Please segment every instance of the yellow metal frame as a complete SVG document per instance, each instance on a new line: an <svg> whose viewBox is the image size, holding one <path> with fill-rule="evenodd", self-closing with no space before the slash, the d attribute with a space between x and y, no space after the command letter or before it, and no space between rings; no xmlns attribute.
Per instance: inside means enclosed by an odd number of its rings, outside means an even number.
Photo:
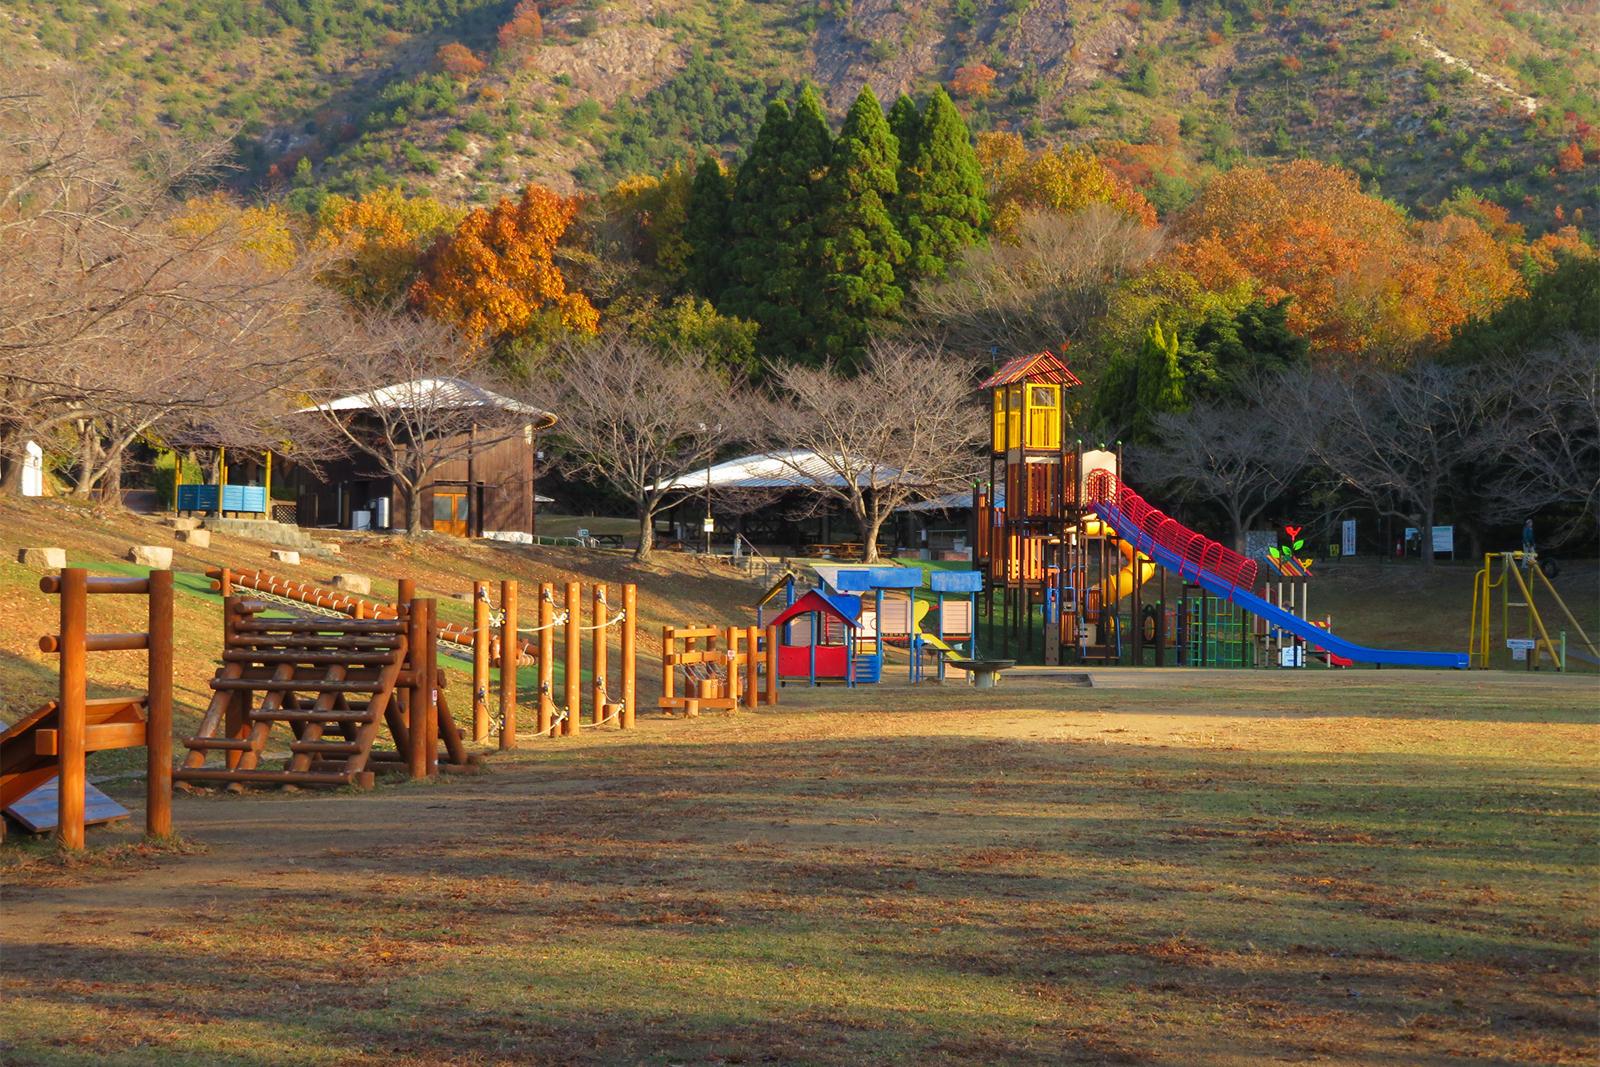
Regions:
<svg viewBox="0 0 1600 1067"><path fill-rule="evenodd" d="M1537 565L1536 556L1516 551L1486 554L1483 567L1475 576L1473 609L1468 638L1469 667L1488 668L1491 662L1495 589L1502 591L1499 599L1500 631L1504 638L1512 638L1511 612L1514 607L1526 609L1524 630L1528 639L1534 640L1535 646L1530 651L1530 668L1539 664L1541 654L1547 653L1559 672L1567 669L1565 642L1558 644L1551 639L1535 599L1536 585L1525 580L1521 565L1525 558L1531 564L1527 569L1537 577L1566 618L1573 631L1593 656L1600 658L1600 653L1547 577ZM1511 601L1513 588L1521 595L1521 601ZM1502 568L1499 577L1493 576L1497 560Z"/></svg>

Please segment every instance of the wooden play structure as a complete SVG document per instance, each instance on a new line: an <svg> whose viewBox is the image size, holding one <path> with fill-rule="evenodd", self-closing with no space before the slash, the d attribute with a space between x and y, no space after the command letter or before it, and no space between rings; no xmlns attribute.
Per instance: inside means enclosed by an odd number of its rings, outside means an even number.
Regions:
<svg viewBox="0 0 1600 1067"><path fill-rule="evenodd" d="M42 592L59 595L59 633L40 638L40 649L60 655L59 696L0 734L0 807L8 808L53 780L57 781L56 833L62 847L76 850L85 847L86 759L87 752L142 746L146 748L146 834L153 836L171 835L171 756L173 572L152 570L147 578L92 576L84 568L69 568L39 581ZM87 694L87 653L118 650L142 650L147 652L147 691L144 695L90 699ZM142 595L148 598L148 629L142 633L106 634L88 632L88 597L94 594Z"/></svg>
<svg viewBox="0 0 1600 1067"><path fill-rule="evenodd" d="M727 627L692 626L662 628L662 694L657 703L661 710L680 711L687 717L695 717L707 709L735 710L741 706L748 708L778 704L778 638L776 625L763 632L757 627ZM682 693L677 686L681 677Z"/></svg>
<svg viewBox="0 0 1600 1067"><path fill-rule="evenodd" d="M229 571L222 570L212 585L224 594L222 667L209 683L214 694L195 735L181 742L190 752L174 774L175 781L371 787L376 765L393 764L415 778L473 766L449 710L437 661L436 603L404 588L394 618L266 618L272 602L235 596ZM276 725L287 728L289 754L280 767L262 767ZM374 747L385 727L393 743L392 750ZM221 764L206 762L216 754Z"/></svg>
<svg viewBox="0 0 1600 1067"><path fill-rule="evenodd" d="M437 643L472 660L472 741L484 744L495 734L501 751L516 748L518 735L517 670L521 667L537 667L536 732L540 737L577 734L584 725L583 643L589 643L589 727L614 723L621 729L635 726L637 589L632 583L621 587L622 603L613 611L607 585L589 587L590 622L582 622L584 591L580 583L565 583L559 604L554 583L541 583L533 612L537 625L523 627L517 581L501 580L498 609L491 600L489 581L474 582L472 626L437 621ZM290 609L355 620L394 620L400 616L405 593L395 605L372 602L349 594L259 572L230 574L230 584L254 590L262 598ZM498 725L492 723L491 670L499 669ZM612 632L617 632L618 670L611 671ZM555 683L556 663L563 664L564 684L559 695ZM555 635L563 633L563 655L557 660ZM616 693L608 687L612 678L621 679ZM223 572L214 569L206 573L215 579Z"/></svg>
<svg viewBox="0 0 1600 1067"><path fill-rule="evenodd" d="M1475 577L1473 609L1468 638L1470 666L1484 668L1492 666L1496 631L1501 636L1511 665L1522 664L1527 670L1537 669L1547 657L1558 671L1565 671L1572 656L1600 665L1600 652L1538 564L1536 556L1519 551L1485 554L1484 564ZM1568 647L1571 634L1561 629L1553 639L1540 606L1540 596L1560 612L1588 654Z"/></svg>

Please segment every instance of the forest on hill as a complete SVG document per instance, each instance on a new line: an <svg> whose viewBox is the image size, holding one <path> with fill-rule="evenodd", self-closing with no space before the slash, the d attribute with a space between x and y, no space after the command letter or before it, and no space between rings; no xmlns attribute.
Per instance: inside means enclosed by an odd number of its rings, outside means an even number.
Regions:
<svg viewBox="0 0 1600 1067"><path fill-rule="evenodd" d="M691 164L708 147L731 163L752 138L769 104L814 83L825 112L836 126L863 84L885 101L946 87L973 133L1014 131L1029 144L1092 146L1164 212L1181 207L1210 174L1243 163L1309 158L1349 169L1367 190L1420 214L1467 189L1537 235L1575 221L1596 202L1600 67L1591 6L1574 0L1453 0L1334 3L1329 0L1160 0L1102 4L1071 0L806 0L800 3L687 0L401 0L336 5L326 0L17 0L0 11L0 40L17 53L70 61L120 96L127 121L199 135L233 135L243 188L286 194L310 209L325 191L355 196L389 184L459 202L490 202L533 181L561 192L595 194L628 177Z"/></svg>
<svg viewBox="0 0 1600 1067"><path fill-rule="evenodd" d="M971 386L1005 358L1051 350L1082 380L1068 400L1073 429L1087 439L1127 442L1131 467L1223 536L1296 508L1331 518L1355 507L1426 529L1445 515L1476 535L1536 510L1552 539L1590 540L1600 516L1600 333L1593 211L1580 206L1600 164L1600 140L1573 80L1514 81L1533 54L1580 76L1591 62L1569 6L1441 4L1420 26L1413 6L1369 5L1335 19L1319 4L1161 3L1112 11L1067 3L657 6L434 0L340 8L323 1L15 4L1 30L28 47L5 65L0 127L0 253L5 259L0 334L0 484L15 492L27 447L41 445L64 487L81 494L143 477L195 440L282 451L308 463L353 447L420 493L430 471L406 441L449 438L460 426L393 426L375 441L337 423L288 417L318 400L424 376L456 376L558 414L554 448L570 474L647 523L672 476L738 449L802 446L874 465L835 473L851 485L892 468L905 476L840 501L866 529L896 501L970 482L986 415L971 409ZM1368 166L1337 151L1352 122L1374 152L1396 136L1395 93L1364 103L1377 84L1412 86L1469 150L1503 123L1507 182L1471 184L1391 154ZM1379 80L1364 63L1409 64L1412 49L1489 18L1508 43L1497 75L1450 64ZM1309 93L1283 152L1255 150L1265 103ZM1295 50L1270 75L1243 61L1298 26ZM1224 78L1181 46L1186 34L1230 55ZM1423 154L1465 164L1436 137ZM1313 91L1332 66L1357 76ZM1402 172L1417 175L1406 198L1390 192Z"/></svg>

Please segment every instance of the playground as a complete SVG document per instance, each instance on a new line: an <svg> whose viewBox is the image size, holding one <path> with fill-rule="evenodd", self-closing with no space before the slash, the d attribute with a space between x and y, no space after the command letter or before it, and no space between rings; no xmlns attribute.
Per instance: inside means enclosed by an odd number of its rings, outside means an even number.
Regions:
<svg viewBox="0 0 1600 1067"><path fill-rule="evenodd" d="M1463 670L1144 667L1015 664L989 689L972 685L939 644L971 657L987 635L970 587L900 574L844 578L855 614L818 613L784 637L752 616L763 590L707 560L674 554L645 567L604 551L350 540L337 565L381 575L368 602L396 609L304 626L283 620L261 590L325 586L329 563L285 567L285 583L255 579L224 603L221 572L261 547L223 536L175 560L171 654L175 755L206 751L205 794L171 796L172 839L146 841L145 748L91 750L87 774L132 816L89 831L83 853L15 839L0 849L5 898L0 1056L7 1063L293 1064L1134 1063L1592 1063L1597 1053L1595 678L1592 668ZM1505 591L1464 564L1434 571L1376 564L1329 568L1315 594L1350 643L1464 656L1469 629L1485 621L1502 641ZM148 572L112 561L139 530L133 519L82 522L67 563L126 577L90 599L89 632L120 632L89 658L89 698L146 687L157 614L141 603ZM0 567L0 660L11 717L55 696L57 659L36 641L55 628L56 594L41 590L38 571ZM519 655L520 725L508 747L477 663L441 651L507 605L505 587L476 590L487 576L521 583L519 641L483 651ZM595 634L619 638L621 590L632 587L639 696L626 728L615 698L626 688L614 654L596 686ZM876 684L812 676L830 624L858 657L881 654ZM1574 562L1555 583L1593 633L1595 566ZM0 514L0 534L15 544L61 533L55 514ZM926 637L934 654L912 675L911 643ZM271 720L276 743L259 748L249 722ZM1109 551L1090 574L1103 583L1120 566ZM287 747L284 770L257 770ZM136 722L102 723L132 740ZM1046 619L1038 603L1011 622Z"/></svg>

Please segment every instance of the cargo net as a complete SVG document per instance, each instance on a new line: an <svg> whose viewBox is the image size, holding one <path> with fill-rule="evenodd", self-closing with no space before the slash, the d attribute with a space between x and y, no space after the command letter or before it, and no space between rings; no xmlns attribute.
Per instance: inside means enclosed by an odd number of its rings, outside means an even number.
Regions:
<svg viewBox="0 0 1600 1067"><path fill-rule="evenodd" d="M1102 502L1113 506L1133 529L1124 529L1121 523L1112 523L1121 536L1135 535L1164 548L1176 555L1185 564L1178 577L1187 569L1208 572L1236 588L1250 591L1258 574L1256 562L1188 528L1149 505L1139 494L1120 482L1111 472L1099 468L1091 473L1088 482L1087 495L1090 506Z"/></svg>

